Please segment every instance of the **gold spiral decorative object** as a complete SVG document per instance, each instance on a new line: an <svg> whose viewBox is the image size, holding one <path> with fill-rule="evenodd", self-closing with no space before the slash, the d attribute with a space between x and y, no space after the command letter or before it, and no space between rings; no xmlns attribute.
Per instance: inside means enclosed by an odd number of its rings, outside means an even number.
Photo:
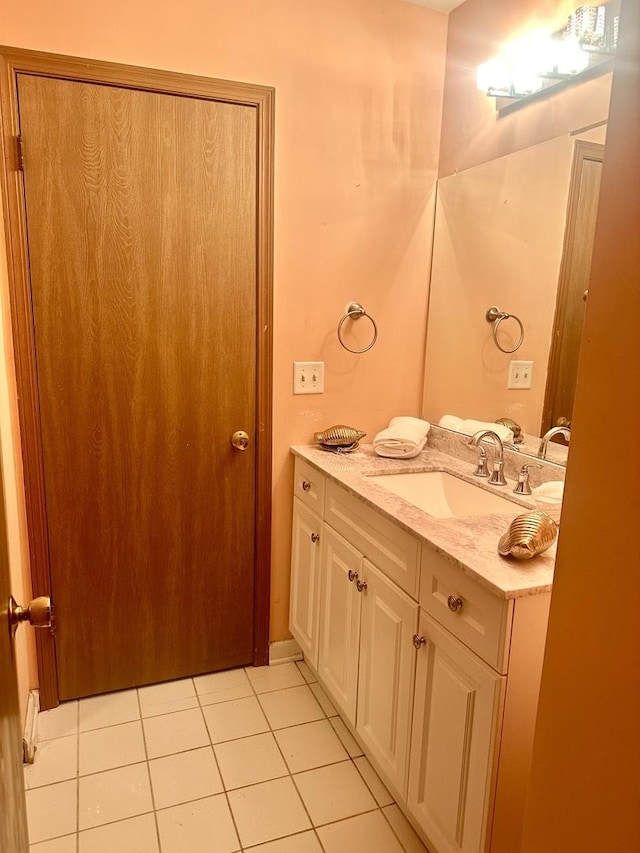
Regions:
<svg viewBox="0 0 640 853"><path fill-rule="evenodd" d="M510 418L503 418L495 419L495 423L500 424L511 430L514 436L514 443L518 444L523 442L522 431L521 426L516 422Z"/></svg>
<svg viewBox="0 0 640 853"><path fill-rule="evenodd" d="M366 432L346 425L338 424L340 425L334 425L320 432L314 433L314 439L323 449L335 452L349 452L358 449L360 439L366 435Z"/></svg>
<svg viewBox="0 0 640 853"><path fill-rule="evenodd" d="M502 556L510 556L520 560L529 559L545 551L552 545L556 538L558 530L558 524L544 511L536 510L518 515L511 523L507 531L500 539L498 545L498 553Z"/></svg>

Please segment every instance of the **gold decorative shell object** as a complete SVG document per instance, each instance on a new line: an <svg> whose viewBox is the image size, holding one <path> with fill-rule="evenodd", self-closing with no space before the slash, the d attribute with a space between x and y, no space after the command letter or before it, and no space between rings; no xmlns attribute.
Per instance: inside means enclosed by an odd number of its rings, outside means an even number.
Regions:
<svg viewBox="0 0 640 853"><path fill-rule="evenodd" d="M524 439L521 434L522 430L520 425L516 422L510 418L503 418L495 419L495 423L500 424L504 426L508 429L512 430L514 437L514 443L517 444L522 443Z"/></svg>
<svg viewBox="0 0 640 853"><path fill-rule="evenodd" d="M357 449L360 439L366 435L366 432L357 429L346 425L334 425L322 431L314 433L314 440L325 449L332 449L343 448L343 450L353 450Z"/></svg>
<svg viewBox="0 0 640 853"><path fill-rule="evenodd" d="M529 559L549 548L556 539L558 527L554 520L544 511L537 510L518 515L511 523L507 531L500 539L498 545L498 553L502 556L510 556L520 560Z"/></svg>

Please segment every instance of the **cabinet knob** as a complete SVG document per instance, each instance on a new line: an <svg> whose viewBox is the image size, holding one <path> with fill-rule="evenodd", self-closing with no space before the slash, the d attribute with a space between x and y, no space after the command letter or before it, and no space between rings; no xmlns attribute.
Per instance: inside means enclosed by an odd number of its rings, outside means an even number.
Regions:
<svg viewBox="0 0 640 853"><path fill-rule="evenodd" d="M348 570L348 578L350 582L352 582L358 579L358 572L352 570Z"/></svg>
<svg viewBox="0 0 640 853"><path fill-rule="evenodd" d="M311 484L309 481L303 480L301 485L304 492L309 492L311 488Z"/></svg>
<svg viewBox="0 0 640 853"><path fill-rule="evenodd" d="M367 589L367 583L368 582L364 581L357 580L356 585L358 592L362 593L366 591Z"/></svg>
<svg viewBox="0 0 640 853"><path fill-rule="evenodd" d="M418 650L427 644L426 638L423 636L416 635L413 636L413 643L414 647Z"/></svg>
<svg viewBox="0 0 640 853"><path fill-rule="evenodd" d="M320 535L317 533L313 532L312 534L311 532L311 540L313 544L317 543L320 539Z"/></svg>
<svg viewBox="0 0 640 853"><path fill-rule="evenodd" d="M451 611L456 612L460 610L463 606L463 601L460 597L456 597L450 594L447 599L447 603L448 607Z"/></svg>

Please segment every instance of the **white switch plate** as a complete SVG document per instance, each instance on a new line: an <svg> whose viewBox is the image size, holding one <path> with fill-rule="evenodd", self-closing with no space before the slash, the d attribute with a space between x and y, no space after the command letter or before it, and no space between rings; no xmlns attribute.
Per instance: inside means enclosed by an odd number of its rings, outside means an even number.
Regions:
<svg viewBox="0 0 640 853"><path fill-rule="evenodd" d="M293 394L318 394L324 392L324 362L320 361L314 362L293 362Z"/></svg>
<svg viewBox="0 0 640 853"><path fill-rule="evenodd" d="M510 361L508 382L507 389L530 389L532 385L533 361Z"/></svg>

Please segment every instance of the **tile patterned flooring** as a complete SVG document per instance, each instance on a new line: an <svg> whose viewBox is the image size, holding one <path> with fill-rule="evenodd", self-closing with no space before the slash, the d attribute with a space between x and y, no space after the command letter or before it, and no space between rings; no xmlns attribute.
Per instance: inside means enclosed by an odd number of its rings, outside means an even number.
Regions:
<svg viewBox="0 0 640 853"><path fill-rule="evenodd" d="M270 667L239 669L65 703L39 716L39 743L35 765L24 767L31 853L233 853L246 850L263 853L426 853L421 843L305 664L288 663Z"/></svg>

